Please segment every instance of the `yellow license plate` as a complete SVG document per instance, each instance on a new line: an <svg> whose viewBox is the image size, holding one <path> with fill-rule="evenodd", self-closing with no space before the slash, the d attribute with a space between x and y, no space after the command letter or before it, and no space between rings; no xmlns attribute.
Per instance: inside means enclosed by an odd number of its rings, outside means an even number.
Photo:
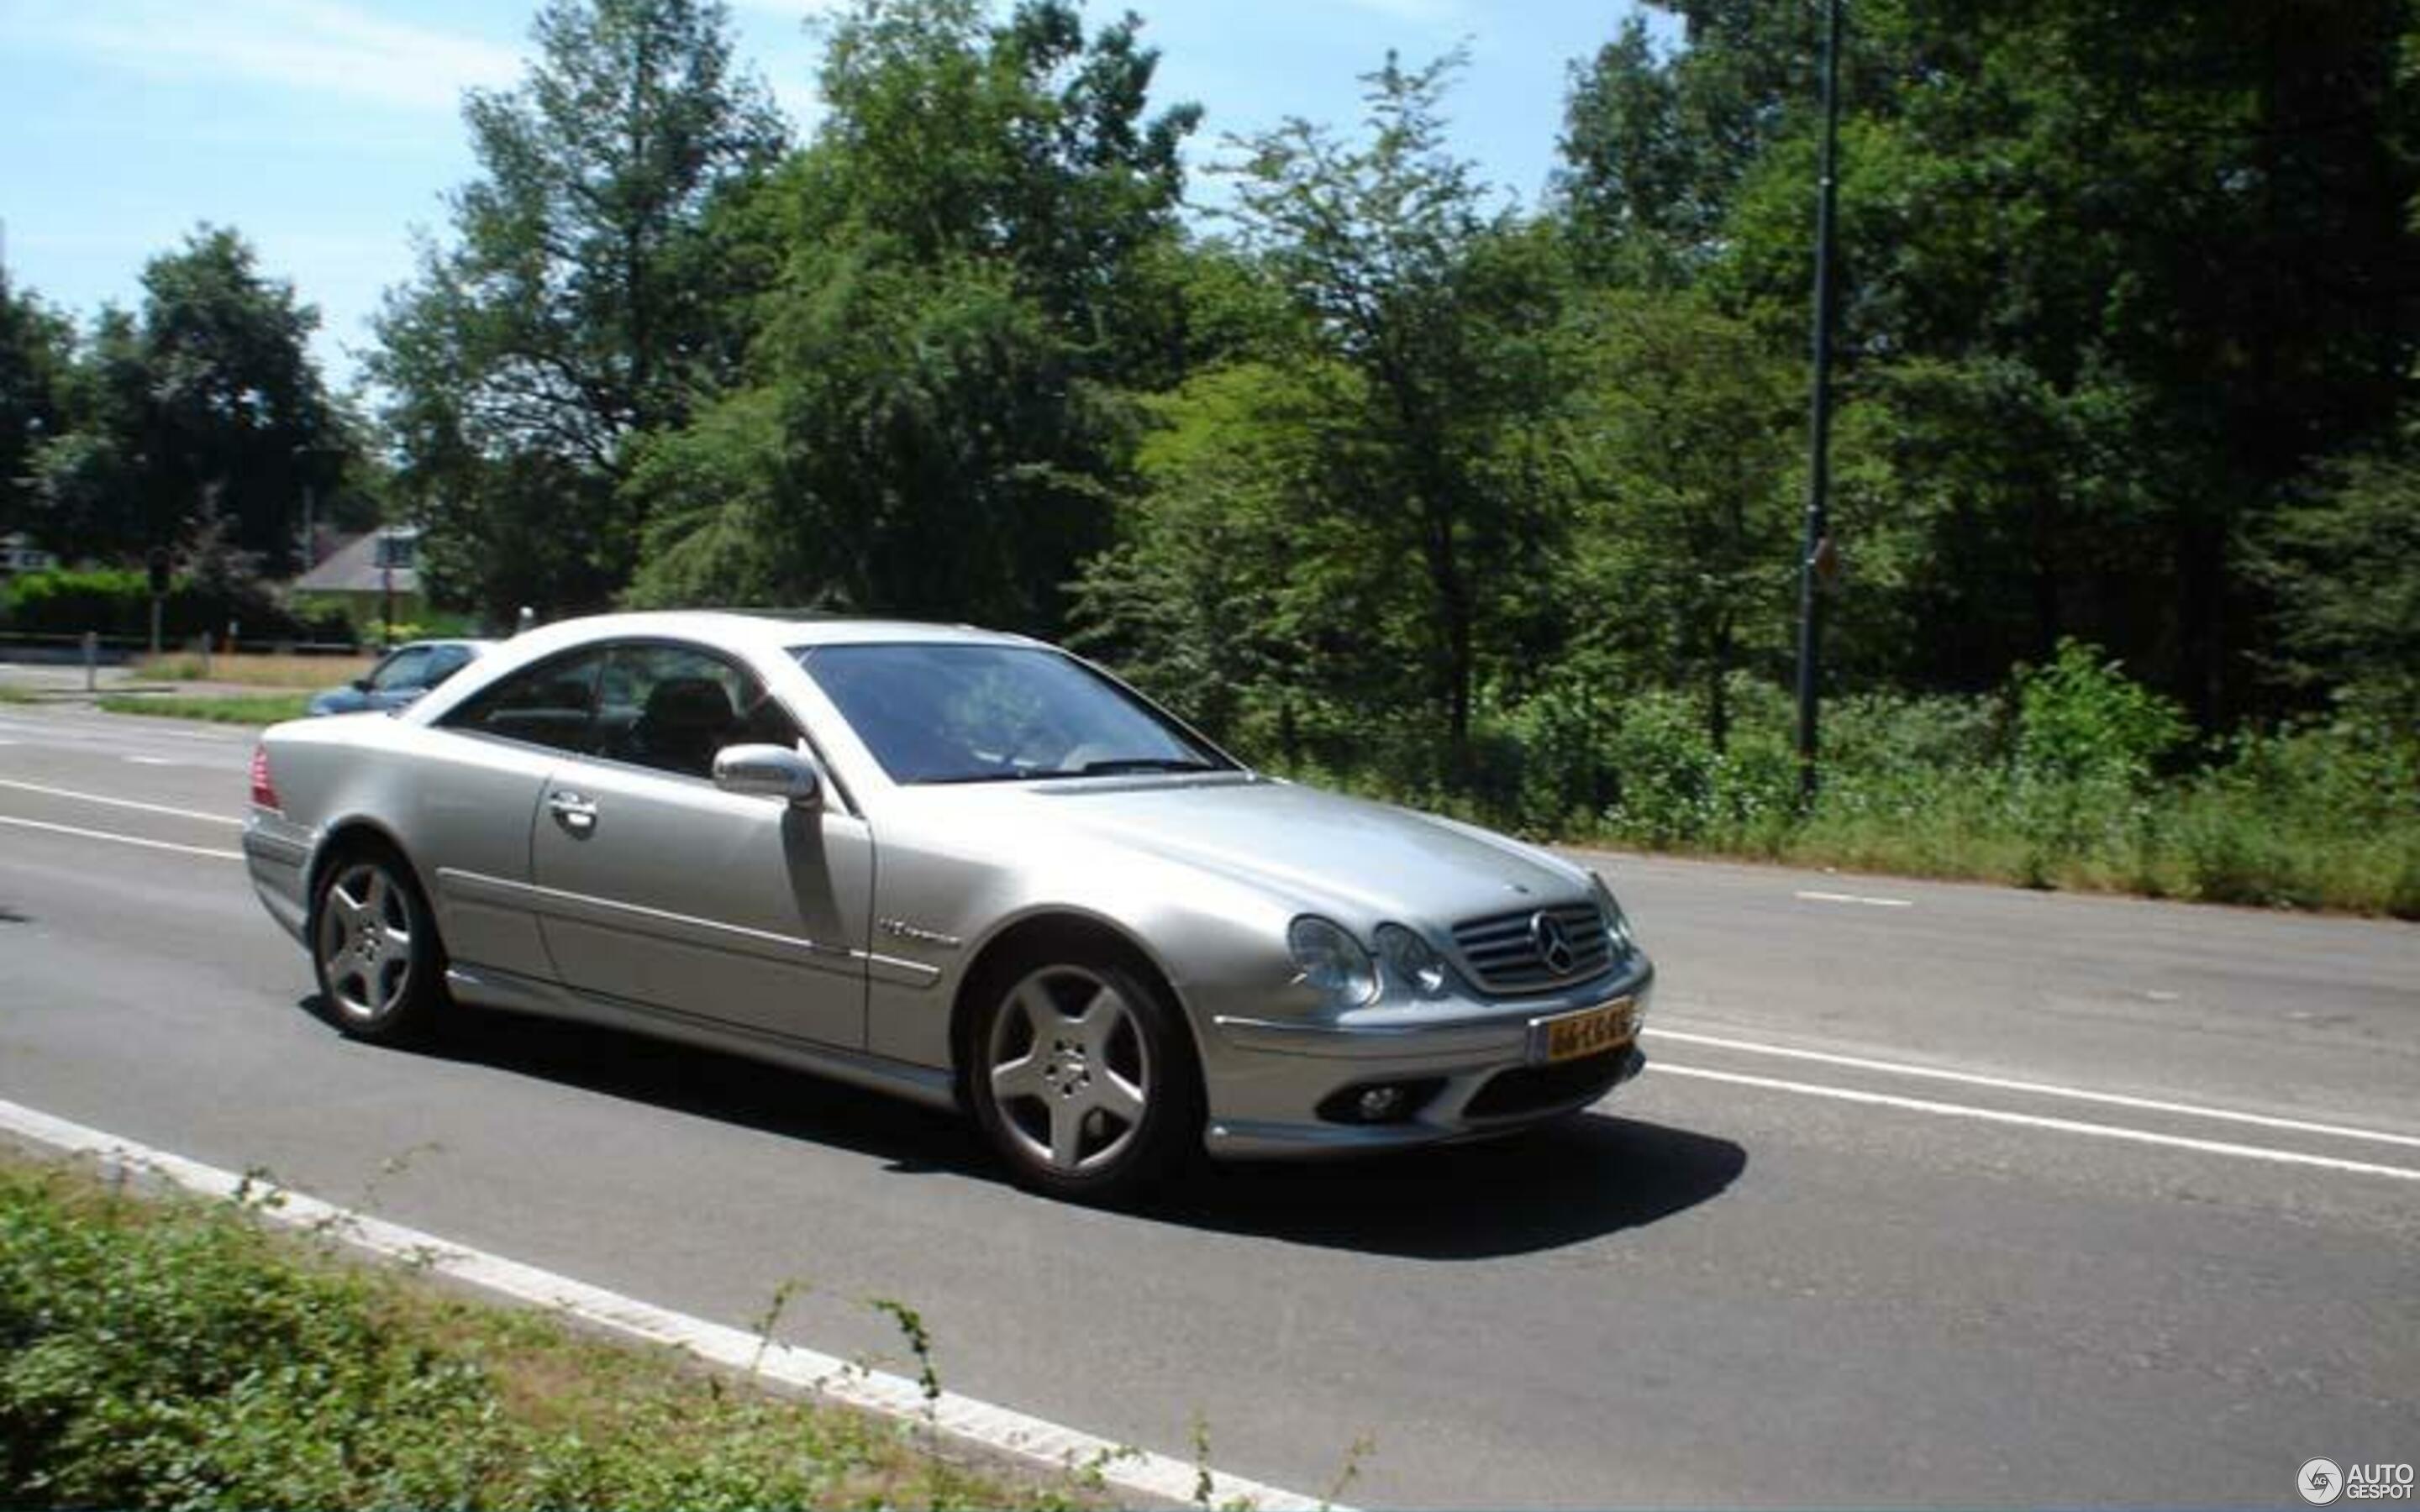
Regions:
<svg viewBox="0 0 2420 1512"><path fill-rule="evenodd" d="M1599 1007L1543 1022L1545 1062L1554 1063L1595 1054L1627 1044L1637 1036L1637 1004L1634 998L1623 998Z"/></svg>

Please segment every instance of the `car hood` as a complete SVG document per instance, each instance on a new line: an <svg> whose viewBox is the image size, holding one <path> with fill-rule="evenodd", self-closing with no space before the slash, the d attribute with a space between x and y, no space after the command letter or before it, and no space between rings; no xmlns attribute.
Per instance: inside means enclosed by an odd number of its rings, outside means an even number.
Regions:
<svg viewBox="0 0 2420 1512"><path fill-rule="evenodd" d="M1528 845L1476 828L1399 809L1280 781L1160 781L1127 784L1073 784L1024 789L1019 795L1042 807L1051 820L1131 849L1283 892L1304 907L1343 915L1360 914L1364 926L1388 918L1449 927L1458 919L1508 911L1527 904L1588 896L1585 873Z"/></svg>

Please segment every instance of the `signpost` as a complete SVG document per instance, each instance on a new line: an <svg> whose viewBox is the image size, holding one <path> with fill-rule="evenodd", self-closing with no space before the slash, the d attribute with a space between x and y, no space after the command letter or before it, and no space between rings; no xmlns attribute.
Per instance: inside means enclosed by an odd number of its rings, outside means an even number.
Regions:
<svg viewBox="0 0 2420 1512"><path fill-rule="evenodd" d="M1812 806L1818 787L1818 658L1821 618L1820 590L1836 570L1837 556L1828 527L1828 455L1831 413L1830 356L1833 301L1831 264L1834 237L1840 0L1826 0L1821 70L1823 128L1821 149L1815 256L1808 487L1799 587L1797 662L1796 666L1798 798L1802 812Z"/></svg>

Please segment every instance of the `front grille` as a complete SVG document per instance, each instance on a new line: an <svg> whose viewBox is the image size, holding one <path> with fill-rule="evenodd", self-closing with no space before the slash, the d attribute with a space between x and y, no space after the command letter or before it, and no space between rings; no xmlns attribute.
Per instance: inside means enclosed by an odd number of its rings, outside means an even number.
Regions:
<svg viewBox="0 0 2420 1512"><path fill-rule="evenodd" d="M1607 966L1612 950L1607 925L1594 903L1586 902L1492 916L1457 924L1451 931L1464 963L1481 988L1505 993L1542 991L1596 976ZM1543 915L1559 926L1569 948L1570 961L1566 969L1557 970L1540 950L1536 920Z"/></svg>
<svg viewBox="0 0 2420 1512"><path fill-rule="evenodd" d="M1555 1065L1514 1067L1490 1079L1465 1105L1464 1116L1477 1120L1522 1116L1562 1106L1589 1103L1637 1072L1645 1060L1636 1046L1625 1046Z"/></svg>

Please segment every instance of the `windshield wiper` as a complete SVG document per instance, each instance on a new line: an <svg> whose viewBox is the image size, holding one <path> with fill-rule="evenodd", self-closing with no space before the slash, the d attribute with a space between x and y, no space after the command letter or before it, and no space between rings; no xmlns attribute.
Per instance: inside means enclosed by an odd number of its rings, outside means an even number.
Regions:
<svg viewBox="0 0 2420 1512"><path fill-rule="evenodd" d="M1090 761L1073 771L1055 774L1065 776L1094 776L1123 773L1206 771L1216 769L1212 764L1194 758L1155 757L1117 757Z"/></svg>

